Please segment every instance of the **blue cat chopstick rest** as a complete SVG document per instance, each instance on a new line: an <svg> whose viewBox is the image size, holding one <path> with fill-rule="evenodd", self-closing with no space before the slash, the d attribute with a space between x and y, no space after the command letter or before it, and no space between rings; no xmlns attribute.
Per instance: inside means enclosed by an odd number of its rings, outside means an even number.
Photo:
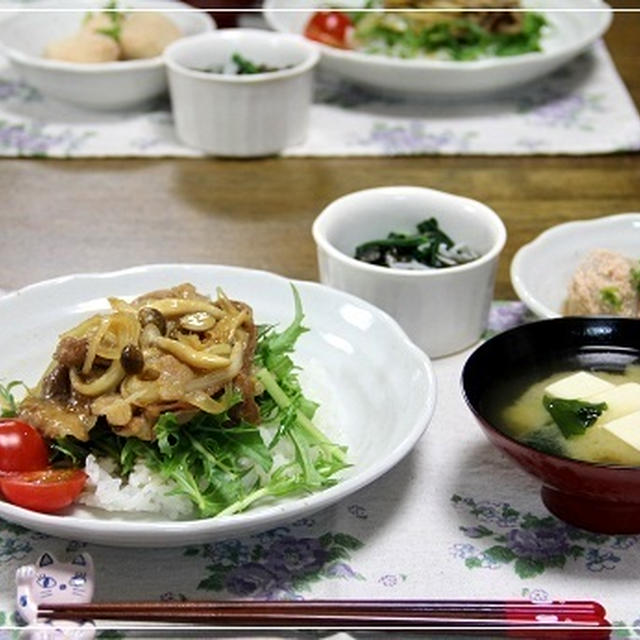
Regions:
<svg viewBox="0 0 640 640"><path fill-rule="evenodd" d="M16 571L16 584L17 590L16 603L17 611L27 624L24 637L30 640L62 640L70 637L76 640L93 640L97 631L92 621L79 621L53 620L38 616L39 607L54 604L78 604L91 602L94 590L94 571L92 557L87 553L76 554L70 562L64 563L57 560L54 555L45 551L34 564L21 567Z"/></svg>

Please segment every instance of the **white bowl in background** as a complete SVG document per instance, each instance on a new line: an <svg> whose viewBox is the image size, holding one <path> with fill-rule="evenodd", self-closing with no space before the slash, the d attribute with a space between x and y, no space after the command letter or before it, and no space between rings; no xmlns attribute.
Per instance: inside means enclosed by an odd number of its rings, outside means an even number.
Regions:
<svg viewBox="0 0 640 640"><path fill-rule="evenodd" d="M396 186L369 189L346 195L328 205L315 220L312 231L317 247L321 282L356 295L376 305L394 317L413 341L431 357L445 356L468 347L477 341L484 331L493 294L496 270L500 253L506 241L506 230L500 217L489 207L475 200L426 188L410 186ZM440 269L407 271L368 264L354 259L355 248L362 243L384 237L390 232L415 232L417 223L435 216L441 229L457 243L464 243L481 254L479 258L466 264Z"/></svg>
<svg viewBox="0 0 640 640"><path fill-rule="evenodd" d="M570 281L578 266L590 251L596 249L607 249L618 252L631 258L640 258L640 213L634 212L569 222L557 225L545 231L532 241L519 249L512 260L510 271L512 285L518 296L533 313L542 318L551 318L561 316Z"/></svg>
<svg viewBox="0 0 640 640"><path fill-rule="evenodd" d="M319 60L317 48L300 36L250 29L225 29L175 42L166 49L164 55L168 70L170 91L177 135L188 145L215 155L237 157L254 157L274 154L288 146L300 143L306 138L312 95L313 69ZM245 75L230 75L200 70L221 67L228 63L235 52L253 62L279 68L276 72Z"/></svg>
<svg viewBox="0 0 640 640"><path fill-rule="evenodd" d="M77 9L79 3L75 0L32 0L24 10L19 9L0 21L0 53L4 53L25 81L46 96L73 104L78 107L96 110L119 110L138 106L165 92L167 88L166 73L161 55L152 58L99 63L78 63L49 59L43 56L45 48L50 42L72 35L77 31L89 8L97 12L105 6L104 0L88 0L82 3L82 10ZM207 14L182 3L169 0L127 0L126 8L160 11L171 19L185 36L203 33L215 28L215 23Z"/></svg>
<svg viewBox="0 0 640 640"><path fill-rule="evenodd" d="M470 61L456 61L429 57L406 59L337 48L317 43L322 53L322 67L355 83L387 91L435 96L470 96L503 90L534 80L558 68L585 50L607 31L612 19L612 9L603 0L564 0L559 8L557 0L523 0L526 8L543 13L549 24L541 42L542 51L503 57L491 57ZM302 34L311 15L319 10L325 10L329 4L321 0L264 0L264 15L270 26L280 32ZM343 0L339 5L347 10L365 7L366 0Z"/></svg>

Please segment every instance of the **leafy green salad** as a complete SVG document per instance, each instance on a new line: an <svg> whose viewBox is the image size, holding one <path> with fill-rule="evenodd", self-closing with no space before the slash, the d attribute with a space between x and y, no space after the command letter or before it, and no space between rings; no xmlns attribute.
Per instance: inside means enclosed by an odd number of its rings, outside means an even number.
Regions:
<svg viewBox="0 0 640 640"><path fill-rule="evenodd" d="M518 55L541 50L540 42L543 28L546 23L544 16L537 13L526 13L523 17L521 29L514 33L494 33L470 19L465 18L464 14L422 27L401 14L355 13L353 19L355 27L354 39L366 53L384 54L408 59L437 54L458 61L467 61L494 56L501 57Z"/></svg>
<svg viewBox="0 0 640 640"><path fill-rule="evenodd" d="M467 61L490 57L503 57L541 51L541 41L547 21L542 14L531 11L521 11L516 1L509 0L503 4L497 3L475 8L473 3L453 3L458 9L452 11L436 3L402 0L369 0L360 11L337 10L317 13L310 21L306 30L307 37L341 48L359 50L364 52L408 59L427 57Z"/></svg>

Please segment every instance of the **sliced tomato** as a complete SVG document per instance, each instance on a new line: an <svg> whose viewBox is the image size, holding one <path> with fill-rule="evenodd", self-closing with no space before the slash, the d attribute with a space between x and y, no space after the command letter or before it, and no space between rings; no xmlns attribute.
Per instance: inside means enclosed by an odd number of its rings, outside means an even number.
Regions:
<svg viewBox="0 0 640 640"><path fill-rule="evenodd" d="M0 424L0 475L7 472L17 472L39 470L48 467L48 447L39 432L28 424L15 419L1 419Z"/></svg>
<svg viewBox="0 0 640 640"><path fill-rule="evenodd" d="M81 469L45 469L38 471L29 471L0 477L0 489L7 500L19 506L42 512L54 512L69 506L77 497L83 489L88 476Z"/></svg>
<svg viewBox="0 0 640 640"><path fill-rule="evenodd" d="M306 26L304 34L309 39L334 47L345 49L351 48L349 44L350 36L353 29L353 23L347 15L338 11L321 11L314 14L309 21Z"/></svg>

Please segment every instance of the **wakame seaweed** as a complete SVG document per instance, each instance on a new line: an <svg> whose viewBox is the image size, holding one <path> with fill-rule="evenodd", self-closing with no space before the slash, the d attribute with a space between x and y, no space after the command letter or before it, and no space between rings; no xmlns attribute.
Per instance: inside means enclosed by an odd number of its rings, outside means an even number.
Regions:
<svg viewBox="0 0 640 640"><path fill-rule="evenodd" d="M606 402L598 403L591 403L581 400L556 398L545 395L543 399L543 403L545 408L549 413L565 438L584 434L587 428L592 426L600 416L607 408Z"/></svg>

